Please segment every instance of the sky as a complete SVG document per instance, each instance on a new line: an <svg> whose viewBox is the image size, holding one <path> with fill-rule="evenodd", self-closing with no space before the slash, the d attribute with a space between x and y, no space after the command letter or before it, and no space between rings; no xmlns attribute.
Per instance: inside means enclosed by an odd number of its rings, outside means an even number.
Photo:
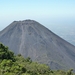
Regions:
<svg viewBox="0 0 75 75"><path fill-rule="evenodd" d="M0 0L0 31L2 30L11 23L16 20L16 21L29 19L38 21L39 22L45 26L46 27L50 29L50 27L57 27L59 24L59 26L61 25L66 26L75 25L75 0Z"/></svg>

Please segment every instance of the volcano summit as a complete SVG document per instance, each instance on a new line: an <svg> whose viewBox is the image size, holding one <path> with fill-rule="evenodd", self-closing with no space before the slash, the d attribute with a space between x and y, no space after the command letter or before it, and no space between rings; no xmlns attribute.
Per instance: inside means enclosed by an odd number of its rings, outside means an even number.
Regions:
<svg viewBox="0 0 75 75"><path fill-rule="evenodd" d="M5 45L9 47L9 49L10 49L16 53L14 54L21 54L25 57L29 57L34 61L36 61L42 63L48 64L51 68L52 69L67 69L74 68L75 70L75 46L72 45L58 36L48 29L39 23L33 20L25 20L23 21L15 21L12 23L10 25L0 32L0 42L1 42Z"/></svg>

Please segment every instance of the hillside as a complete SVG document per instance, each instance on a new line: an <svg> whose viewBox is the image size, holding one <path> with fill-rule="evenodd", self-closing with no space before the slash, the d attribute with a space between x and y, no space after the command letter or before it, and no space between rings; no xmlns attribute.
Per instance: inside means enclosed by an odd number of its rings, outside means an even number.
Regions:
<svg viewBox="0 0 75 75"><path fill-rule="evenodd" d="M34 61L45 64L49 65L51 68L52 69L64 69L69 70L67 69L74 68L75 70L75 46L74 46L61 38L45 27L39 23L33 20L26 20L22 21L15 21L10 24L10 25L0 32L0 42L1 42L5 45L9 47L9 49L13 51L16 54L20 54L24 56L22 57L29 57Z"/></svg>
<svg viewBox="0 0 75 75"><path fill-rule="evenodd" d="M75 28L74 30L75 26L75 25L71 25L73 24L69 25L55 25L57 26L50 25L53 26L49 28L53 31L53 32L57 34L61 37L69 42L75 46Z"/></svg>
<svg viewBox="0 0 75 75"><path fill-rule="evenodd" d="M66 72L61 70L56 71L52 71L49 67L43 64L40 64L36 62L32 62L32 61L29 57L25 59L26 58L22 58L24 57L20 55L22 54L18 54L16 57L13 52L9 50L9 48L0 43L0 75L75 75L75 74L72 73L72 69Z"/></svg>

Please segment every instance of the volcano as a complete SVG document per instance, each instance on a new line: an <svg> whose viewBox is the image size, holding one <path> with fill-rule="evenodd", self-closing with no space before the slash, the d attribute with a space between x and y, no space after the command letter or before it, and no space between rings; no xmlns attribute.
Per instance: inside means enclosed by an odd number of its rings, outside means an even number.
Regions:
<svg viewBox="0 0 75 75"><path fill-rule="evenodd" d="M33 20L25 20L21 21L15 21L13 22L8 26L0 32L0 42L1 42L5 45L9 47L9 49L13 51L16 54L20 54L24 56L25 57L29 57L34 61L41 63L43 63L49 65L51 69L67 69L74 68L75 70L75 46L74 46L58 36L58 35L55 34L51 31L39 23Z"/></svg>

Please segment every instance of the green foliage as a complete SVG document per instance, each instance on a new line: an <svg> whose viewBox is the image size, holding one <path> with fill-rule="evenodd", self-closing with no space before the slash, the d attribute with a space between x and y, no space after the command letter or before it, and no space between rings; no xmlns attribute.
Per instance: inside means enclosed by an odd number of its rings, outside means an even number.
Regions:
<svg viewBox="0 0 75 75"><path fill-rule="evenodd" d="M67 73L67 75L73 75L72 71L74 70L72 69L70 69Z"/></svg>
<svg viewBox="0 0 75 75"><path fill-rule="evenodd" d="M2 60L6 59L10 59L14 61L15 60L14 57L14 53L8 49L8 47L3 45L3 44L0 43L0 59Z"/></svg>
<svg viewBox="0 0 75 75"><path fill-rule="evenodd" d="M66 72L61 70L53 71L46 65L44 64L40 64L36 62L31 62L33 61L29 58L31 57L26 58L26 59L20 54L19 54L16 56L14 56L14 53L8 49L9 48L0 43L0 75L75 75L75 74L72 73L73 69L70 70Z"/></svg>

